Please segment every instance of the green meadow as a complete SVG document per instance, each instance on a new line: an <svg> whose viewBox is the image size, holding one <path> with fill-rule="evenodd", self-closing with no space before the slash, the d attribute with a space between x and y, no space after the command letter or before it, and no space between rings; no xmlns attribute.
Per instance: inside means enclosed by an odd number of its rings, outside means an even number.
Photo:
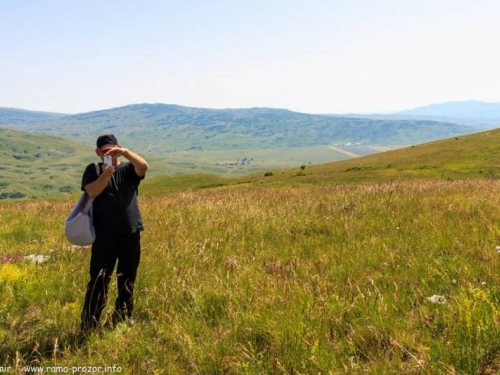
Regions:
<svg viewBox="0 0 500 375"><path fill-rule="evenodd" d="M67 201L39 201L1 202L0 249L0 361L21 369L25 365L61 366L84 365L120 365L126 373L280 373L295 374L324 373L472 373L497 368L500 360L500 290L499 261L495 246L500 242L498 181L412 181L361 185L219 191L180 192L140 198L147 229L143 234L143 253L136 289L136 326L130 327L124 323L112 328L108 309L102 321L102 330L83 342L78 341L79 318L88 271L89 249L73 249L64 238L62 223L73 202ZM33 265L21 257L31 254L50 255L48 262ZM433 303L428 299L434 295L443 296L444 303ZM113 287L109 298L113 300L116 292Z"/></svg>
<svg viewBox="0 0 500 375"><path fill-rule="evenodd" d="M63 221L74 203L75 196L57 200L5 200L0 202L0 362L21 373L24 366L120 366L126 374L297 374L392 373L396 374L447 373L474 374L500 371L500 264L496 246L500 246L500 183L497 178L498 131L491 131L330 164L272 171L266 178L263 172L235 178L199 174L146 179L141 187L140 203L147 230L142 235L143 250L135 292L137 325L112 325L110 315L117 288L113 285L99 331L82 341L79 336L79 318L86 286L90 250L71 247L64 236ZM22 257L33 254L50 256L46 262L36 265Z"/></svg>
<svg viewBox="0 0 500 375"><path fill-rule="evenodd" d="M203 180L212 181L212 187L218 185L220 190L249 189L267 187L271 188L292 187L310 187L372 183L382 183L394 181L421 180L427 181L484 180L495 180L500 178L500 128L478 133L431 142L336 162L314 165L304 164L289 168L270 170L267 174L261 171L231 178L198 175L182 177L182 181L189 181L186 186L191 189L200 189L210 184ZM166 181L172 181L170 176L147 181L146 194L172 191L172 186ZM192 183L199 178L199 183Z"/></svg>
<svg viewBox="0 0 500 375"><path fill-rule="evenodd" d="M80 188L81 176L85 167L90 163L99 161L91 147L72 140L44 134L35 134L0 128L0 154L2 161L0 168L0 200L6 199L55 198L78 192ZM228 150L183 150L167 152L163 155L153 154L142 154L148 161L151 166L149 177L181 175L200 173L208 173L221 176L234 177L279 168L287 168L343 160L351 157L325 146ZM343 147L342 151L360 155L377 152L376 149L363 146ZM243 165L242 159L247 159Z"/></svg>

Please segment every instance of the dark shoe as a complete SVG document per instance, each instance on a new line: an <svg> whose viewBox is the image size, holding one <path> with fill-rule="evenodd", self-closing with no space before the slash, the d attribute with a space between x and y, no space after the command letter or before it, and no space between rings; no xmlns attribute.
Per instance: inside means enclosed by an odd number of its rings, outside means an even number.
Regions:
<svg viewBox="0 0 500 375"><path fill-rule="evenodd" d="M136 323L135 319L131 316L126 316L124 312L122 311L114 310L111 317L112 323L114 327L121 323L126 323L130 326L134 326Z"/></svg>
<svg viewBox="0 0 500 375"><path fill-rule="evenodd" d="M137 325L136 324L136 323L135 319L131 316L132 317L128 317L126 320L127 324L132 327L133 326Z"/></svg>

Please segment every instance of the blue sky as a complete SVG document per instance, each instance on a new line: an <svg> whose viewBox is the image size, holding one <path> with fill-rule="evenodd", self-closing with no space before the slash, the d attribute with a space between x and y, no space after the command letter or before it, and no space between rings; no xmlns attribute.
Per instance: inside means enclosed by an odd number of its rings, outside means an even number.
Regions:
<svg viewBox="0 0 500 375"><path fill-rule="evenodd" d="M500 1L399 0L303 1L113 1L8 1L0 0L0 106L70 113L76 113L136 103L167 103L211 108L274 107L313 113L380 112L405 109L438 102L473 99L500 103Z"/></svg>

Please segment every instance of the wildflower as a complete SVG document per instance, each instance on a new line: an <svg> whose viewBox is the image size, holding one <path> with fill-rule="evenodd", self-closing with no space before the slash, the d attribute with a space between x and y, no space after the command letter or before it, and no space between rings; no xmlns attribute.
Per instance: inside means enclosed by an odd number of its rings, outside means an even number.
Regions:
<svg viewBox="0 0 500 375"><path fill-rule="evenodd" d="M433 303L438 304L443 304L447 303L446 297L438 295L434 295L432 296L427 298L427 300Z"/></svg>
<svg viewBox="0 0 500 375"><path fill-rule="evenodd" d="M486 284L487 283L483 281L482 283L481 281L481 285L485 286Z"/></svg>
<svg viewBox="0 0 500 375"><path fill-rule="evenodd" d="M25 256L24 259L27 260L31 261L33 263L38 264L46 262L50 257L51 256L39 255L28 255L30 256Z"/></svg>
<svg viewBox="0 0 500 375"><path fill-rule="evenodd" d="M0 266L0 281L4 281L13 283L14 282L23 277L24 275L23 271L20 269L15 265L13 264L7 263L5 264Z"/></svg>
<svg viewBox="0 0 500 375"><path fill-rule="evenodd" d="M496 246L496 249L499 254L500 254L500 246Z"/></svg>
<svg viewBox="0 0 500 375"><path fill-rule="evenodd" d="M456 279L453 279L452 282L454 284L456 284L457 283Z"/></svg>

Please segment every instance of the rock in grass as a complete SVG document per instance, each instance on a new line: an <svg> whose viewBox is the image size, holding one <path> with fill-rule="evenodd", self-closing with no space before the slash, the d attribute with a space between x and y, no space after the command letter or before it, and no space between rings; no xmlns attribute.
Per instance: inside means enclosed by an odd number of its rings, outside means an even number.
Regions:
<svg viewBox="0 0 500 375"><path fill-rule="evenodd" d="M32 255L24 256L24 259L32 262L33 263L38 264L46 262L50 257L51 256L45 255L34 255L34 254Z"/></svg>
<svg viewBox="0 0 500 375"><path fill-rule="evenodd" d="M438 295L434 295L430 297L427 297L427 300L433 303L438 304L443 304L447 303L446 297Z"/></svg>

